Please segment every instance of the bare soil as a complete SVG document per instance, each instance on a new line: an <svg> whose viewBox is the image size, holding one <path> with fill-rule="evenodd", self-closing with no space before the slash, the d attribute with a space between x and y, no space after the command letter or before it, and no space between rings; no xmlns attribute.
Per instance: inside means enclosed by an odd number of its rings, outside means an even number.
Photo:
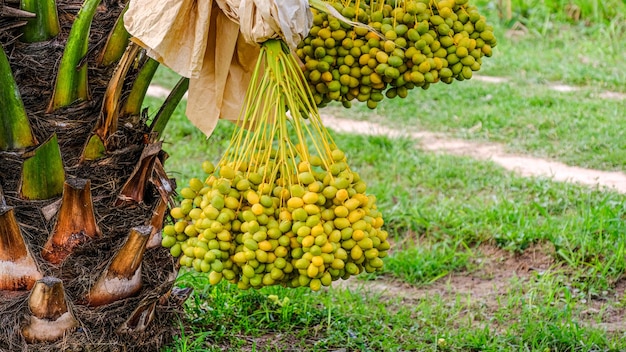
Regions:
<svg viewBox="0 0 626 352"><path fill-rule="evenodd" d="M470 271L455 272L433 283L417 287L385 277L370 281L366 281L356 278L333 283L334 288L358 291L377 296L387 300L396 300L400 307L406 305L414 305L427 298L438 297L447 302L454 302L457 298L468 299L473 307L477 307L485 316L493 316L499 309L508 293L516 287L514 283L524 284L549 270L560 269L555 260L554 247L549 243L535 243L521 253L512 253L487 244L482 245L476 250L474 261L477 269ZM601 297L579 300L577 307L576 317L578 324L602 329L610 333L617 333L626 329L626 323L623 319L626 309L618 303L623 299L626 288L626 280L622 279L616 285L613 291Z"/></svg>
<svg viewBox="0 0 626 352"><path fill-rule="evenodd" d="M406 302L418 301L426 297L439 296L443 298L453 298L457 296L471 296L473 300L489 305L497 301L497 297L506 294L509 289L513 279L526 280L534 273L542 273L554 265L554 249L551 244L534 244L520 254L511 253L490 245L481 245L475 253L474 264L477 270L457 272L450 274L432 284L417 287L383 277L379 280L371 281L366 281L356 278L334 283L335 287L340 287L348 289L357 289L363 292L369 292L389 299L400 298Z"/></svg>
<svg viewBox="0 0 626 352"><path fill-rule="evenodd" d="M479 75L475 75L471 79L487 83L498 84L507 82L510 80L506 77L484 76ZM560 92L572 92L581 91L582 87L569 85L556 83L552 83L547 85L552 90ZM597 93L597 97L603 99L626 100L626 94L624 93L609 91L604 91Z"/></svg>

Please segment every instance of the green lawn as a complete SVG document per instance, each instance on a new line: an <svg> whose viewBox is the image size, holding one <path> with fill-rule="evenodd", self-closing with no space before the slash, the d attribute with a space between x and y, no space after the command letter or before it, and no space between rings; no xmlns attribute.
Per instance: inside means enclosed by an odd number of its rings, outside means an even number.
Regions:
<svg viewBox="0 0 626 352"><path fill-rule="evenodd" d="M321 351L626 351L626 335L620 327L626 304L624 273L626 269L626 195L538 178L522 178L490 162L424 152L416 148L415 140L330 133L347 156L351 167L368 183L368 192L375 195L394 245L382 273L341 282L319 292L278 287L241 291L229 284L210 285L205 275L182 272L177 284L195 288L181 321L181 335L166 351L216 351L221 350L264 351L304 350ZM610 170L624 170L626 155L624 101L597 99L597 94L606 89L626 92L626 58L620 48L626 47L626 37L614 22L587 26L558 23L558 29L534 28L528 35L511 39L504 35L504 26L498 28L500 41L493 58L486 59L481 75L505 76L510 80L499 85L472 80L448 85L438 84L425 91L412 91L407 98L382 102L375 112L358 105L349 110L332 106L322 112L348 118L370 120L399 129L420 129L445 132L455 137L499 142L515 152L546 157L574 165ZM171 154L165 166L183 188L191 177L203 176L201 164L204 160L218 161L226 147L234 126L223 121L208 140L186 120L182 102L164 133L165 149ZM546 84L554 81L580 86L580 91L565 93L552 90ZM178 77L161 69L156 82L169 87ZM150 98L147 106L157 107L162 100Z"/></svg>
<svg viewBox="0 0 626 352"><path fill-rule="evenodd" d="M387 260L385 273L367 279L393 286L403 282L427 290L434 285L443 286L450 274L482 275L480 262L485 259L484 246L498 246L510 252L522 252L534 243L553 245L554 268L541 275L518 277L511 268L510 284L497 302L475 300L468 294L433 295L410 300L381 296L380 292L367 293L357 288L335 288L317 293L302 289L267 288L260 291L240 291L229 285L210 286L202 275L186 273L179 280L179 285L193 285L197 289L188 305L186 336L175 343L173 350L241 349L282 350L294 345L299 350L323 350L347 347L354 350L432 350L442 338L450 350L500 350L503 345L513 350L550 348L562 351L568 345L586 351L597 345L601 350L626 348L616 333L607 334L592 323L604 320L605 313L620 309L623 297L615 297L615 286L623 275L625 264L626 212L624 195L539 179L524 179L504 171L494 164L457 157L435 155L418 151L410 140L332 134L348 155L352 166L368 183L370 192L376 195L395 243L394 252ZM167 164L182 186L189 177L201 175L201 160L217 160L227 144L233 126L223 122L208 141L191 127L179 110L167 131L166 141L181 140L165 147L172 154ZM602 303L602 309L590 317L585 302ZM278 345L269 349L267 335Z"/></svg>

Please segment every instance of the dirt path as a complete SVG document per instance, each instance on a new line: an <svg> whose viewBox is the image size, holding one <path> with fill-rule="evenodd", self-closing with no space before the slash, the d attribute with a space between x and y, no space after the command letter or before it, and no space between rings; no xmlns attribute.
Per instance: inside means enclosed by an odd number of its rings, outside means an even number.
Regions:
<svg viewBox="0 0 626 352"><path fill-rule="evenodd" d="M506 169L527 177L545 177L562 182L571 182L591 186L607 187L626 194L626 173L602 171L571 166L555 161L523 155L505 152L503 145L495 143L484 143L452 138L444 134L425 131L413 132L394 130L372 122L343 119L323 114L322 116L325 126L338 132L368 135L383 135L391 137L405 137L412 138L418 141L417 146L424 150L440 153L471 157L480 160L491 160ZM165 98L169 93L168 89L157 86L150 86L147 93L149 96ZM496 84L508 82L508 78L502 77L477 76L473 78L483 82ZM614 92L602 92L598 97L608 99L626 99L626 94ZM551 85L552 89L564 92L579 90L580 87L561 85Z"/></svg>
<svg viewBox="0 0 626 352"><path fill-rule="evenodd" d="M511 280L515 277L521 280L528 280L533 273L541 273L551 268L554 264L554 247L550 244L533 244L521 254L515 254L490 245L482 245L475 249L472 266L477 268L471 272L454 272L433 283L419 287L415 287L406 283L386 280L385 278L373 281L364 281L357 278L336 281L332 286L337 288L352 289L379 295L388 299L399 298L404 302L409 302L433 296L448 297L453 299L457 296L463 297L471 295L474 300L487 304L496 302L498 297L506 294L511 288Z"/></svg>
<svg viewBox="0 0 626 352"><path fill-rule="evenodd" d="M484 76L476 75L471 78L474 80L486 83L496 84L500 84L510 82L510 79L506 77ZM551 83L546 86L555 91L563 93L580 91L584 89L584 87L561 84L555 83ZM598 98L603 99L622 100L626 100L626 94L624 93L609 91L602 91L594 95Z"/></svg>
<svg viewBox="0 0 626 352"><path fill-rule="evenodd" d="M610 172L569 166L562 163L545 159L504 152L504 145L493 143L482 143L451 138L443 134L424 131L420 132L410 132L392 129L370 122L341 119L327 115L322 115L325 126L338 132L368 135L382 135L392 137L406 137L416 139L420 148L433 152L472 157L481 160L490 160L507 169L526 177L548 177L557 181L577 183L592 186L609 187L626 194L626 174L621 172Z"/></svg>

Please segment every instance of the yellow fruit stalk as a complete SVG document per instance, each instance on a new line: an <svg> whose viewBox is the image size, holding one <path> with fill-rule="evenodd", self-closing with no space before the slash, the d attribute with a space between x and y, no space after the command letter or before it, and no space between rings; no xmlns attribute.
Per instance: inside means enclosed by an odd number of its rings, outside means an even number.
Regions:
<svg viewBox="0 0 626 352"><path fill-rule="evenodd" d="M372 272L380 269L389 246L381 214L376 208L374 197L366 195L366 186L358 174L349 168L345 154L338 149L322 123L302 73L295 60L280 41L270 41L263 44L259 61L246 96L238 125L247 127L237 129L225 154L217 167L206 161L202 167L208 175L204 180L194 178L180 193L184 200L170 212L176 222L163 228L162 245L169 248L172 255L179 258L180 264L208 274L212 285L224 279L237 284L242 289L274 285L283 285L292 287L307 286L314 290L330 285L332 281L365 271Z"/></svg>

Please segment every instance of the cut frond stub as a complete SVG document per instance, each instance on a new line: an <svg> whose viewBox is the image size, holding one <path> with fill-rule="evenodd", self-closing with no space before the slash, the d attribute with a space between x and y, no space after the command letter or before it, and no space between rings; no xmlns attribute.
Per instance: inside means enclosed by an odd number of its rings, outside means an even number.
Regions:
<svg viewBox="0 0 626 352"><path fill-rule="evenodd" d="M78 326L78 322L68 308L65 298L65 294L62 282L60 279L52 277L45 277L37 281L31 292L28 300L28 304L31 314L27 325L22 328L22 333L27 342L34 342L55 341L63 337L66 332Z"/></svg>
<svg viewBox="0 0 626 352"><path fill-rule="evenodd" d="M117 330L118 333L140 333L145 331L154 318L155 314L156 305L158 301L158 297L154 297L150 299L145 301L144 301L134 310L130 316Z"/></svg>
<svg viewBox="0 0 626 352"><path fill-rule="evenodd" d="M47 112L50 113L60 108L69 106L76 102L89 100L90 96L88 86L87 65L82 62L88 51L88 47L91 23L101 0L86 0L78 13L70 31L64 53L60 61L52 98L49 103Z"/></svg>
<svg viewBox="0 0 626 352"><path fill-rule="evenodd" d="M149 239L147 243L147 248L153 248L161 246L161 234L165 217L167 215L168 205L167 199L159 198L158 202L156 206L153 211L153 215L151 219L150 224L153 229Z"/></svg>
<svg viewBox="0 0 626 352"><path fill-rule="evenodd" d="M16 219L14 215L14 208L10 206L0 205L0 290L9 290L13 291L22 290L28 290L32 288L36 281L43 278L30 252L26 246Z"/></svg>
<svg viewBox="0 0 626 352"><path fill-rule="evenodd" d="M8 205L6 203L6 198L5 200L3 190L1 184L0 186L0 206L4 206Z"/></svg>
<svg viewBox="0 0 626 352"><path fill-rule="evenodd" d="M8 150L29 147L35 145L35 141L22 99L19 89L16 83L7 57L1 45L0 47L0 144L0 150Z"/></svg>
<svg viewBox="0 0 626 352"><path fill-rule="evenodd" d="M52 264L59 264L79 246L91 239L100 236L101 233L95 219L92 199L90 187L91 183L89 179L68 179L64 185L62 201L54 229L51 234L42 251L42 257Z"/></svg>
<svg viewBox="0 0 626 352"><path fill-rule="evenodd" d="M146 145L140 157L140 159L133 172L122 188L122 189L114 206L119 206L131 203L141 203L144 199L146 187L152 176L155 165L155 162L158 157L162 147L162 142L158 142Z"/></svg>
<svg viewBox="0 0 626 352"><path fill-rule="evenodd" d="M47 41L57 36L60 30L60 26L58 16L56 0L21 0L21 9L34 14L23 29L23 35L19 38L23 41L29 43Z"/></svg>
<svg viewBox="0 0 626 352"><path fill-rule="evenodd" d="M130 40L130 35L124 25L123 17L128 8L128 3L120 14L112 31L111 31L104 49L101 53L97 60L98 65L106 67L118 61L122 56Z"/></svg>
<svg viewBox="0 0 626 352"><path fill-rule="evenodd" d="M101 111L95 129L90 136L85 146L81 155L81 160L98 160L106 155L107 147L110 135L117 131L120 108L120 102L124 81L129 70L132 66L141 50L139 46L131 43L123 53L114 74L109 81L102 105Z"/></svg>
<svg viewBox="0 0 626 352"><path fill-rule="evenodd" d="M142 286L141 269L141 265L147 242L152 232L152 226L141 226L132 228L128 237L125 243L114 257L109 265L96 282L88 294L87 300L87 304L91 306L100 306L108 304L134 295L140 291Z"/></svg>
<svg viewBox="0 0 626 352"><path fill-rule="evenodd" d="M142 48L132 42L126 49L118 64L114 74L110 80L105 95L95 133L98 134L106 146L110 135L117 131L118 122L120 107L120 101L124 83L127 73L133 65Z"/></svg>

